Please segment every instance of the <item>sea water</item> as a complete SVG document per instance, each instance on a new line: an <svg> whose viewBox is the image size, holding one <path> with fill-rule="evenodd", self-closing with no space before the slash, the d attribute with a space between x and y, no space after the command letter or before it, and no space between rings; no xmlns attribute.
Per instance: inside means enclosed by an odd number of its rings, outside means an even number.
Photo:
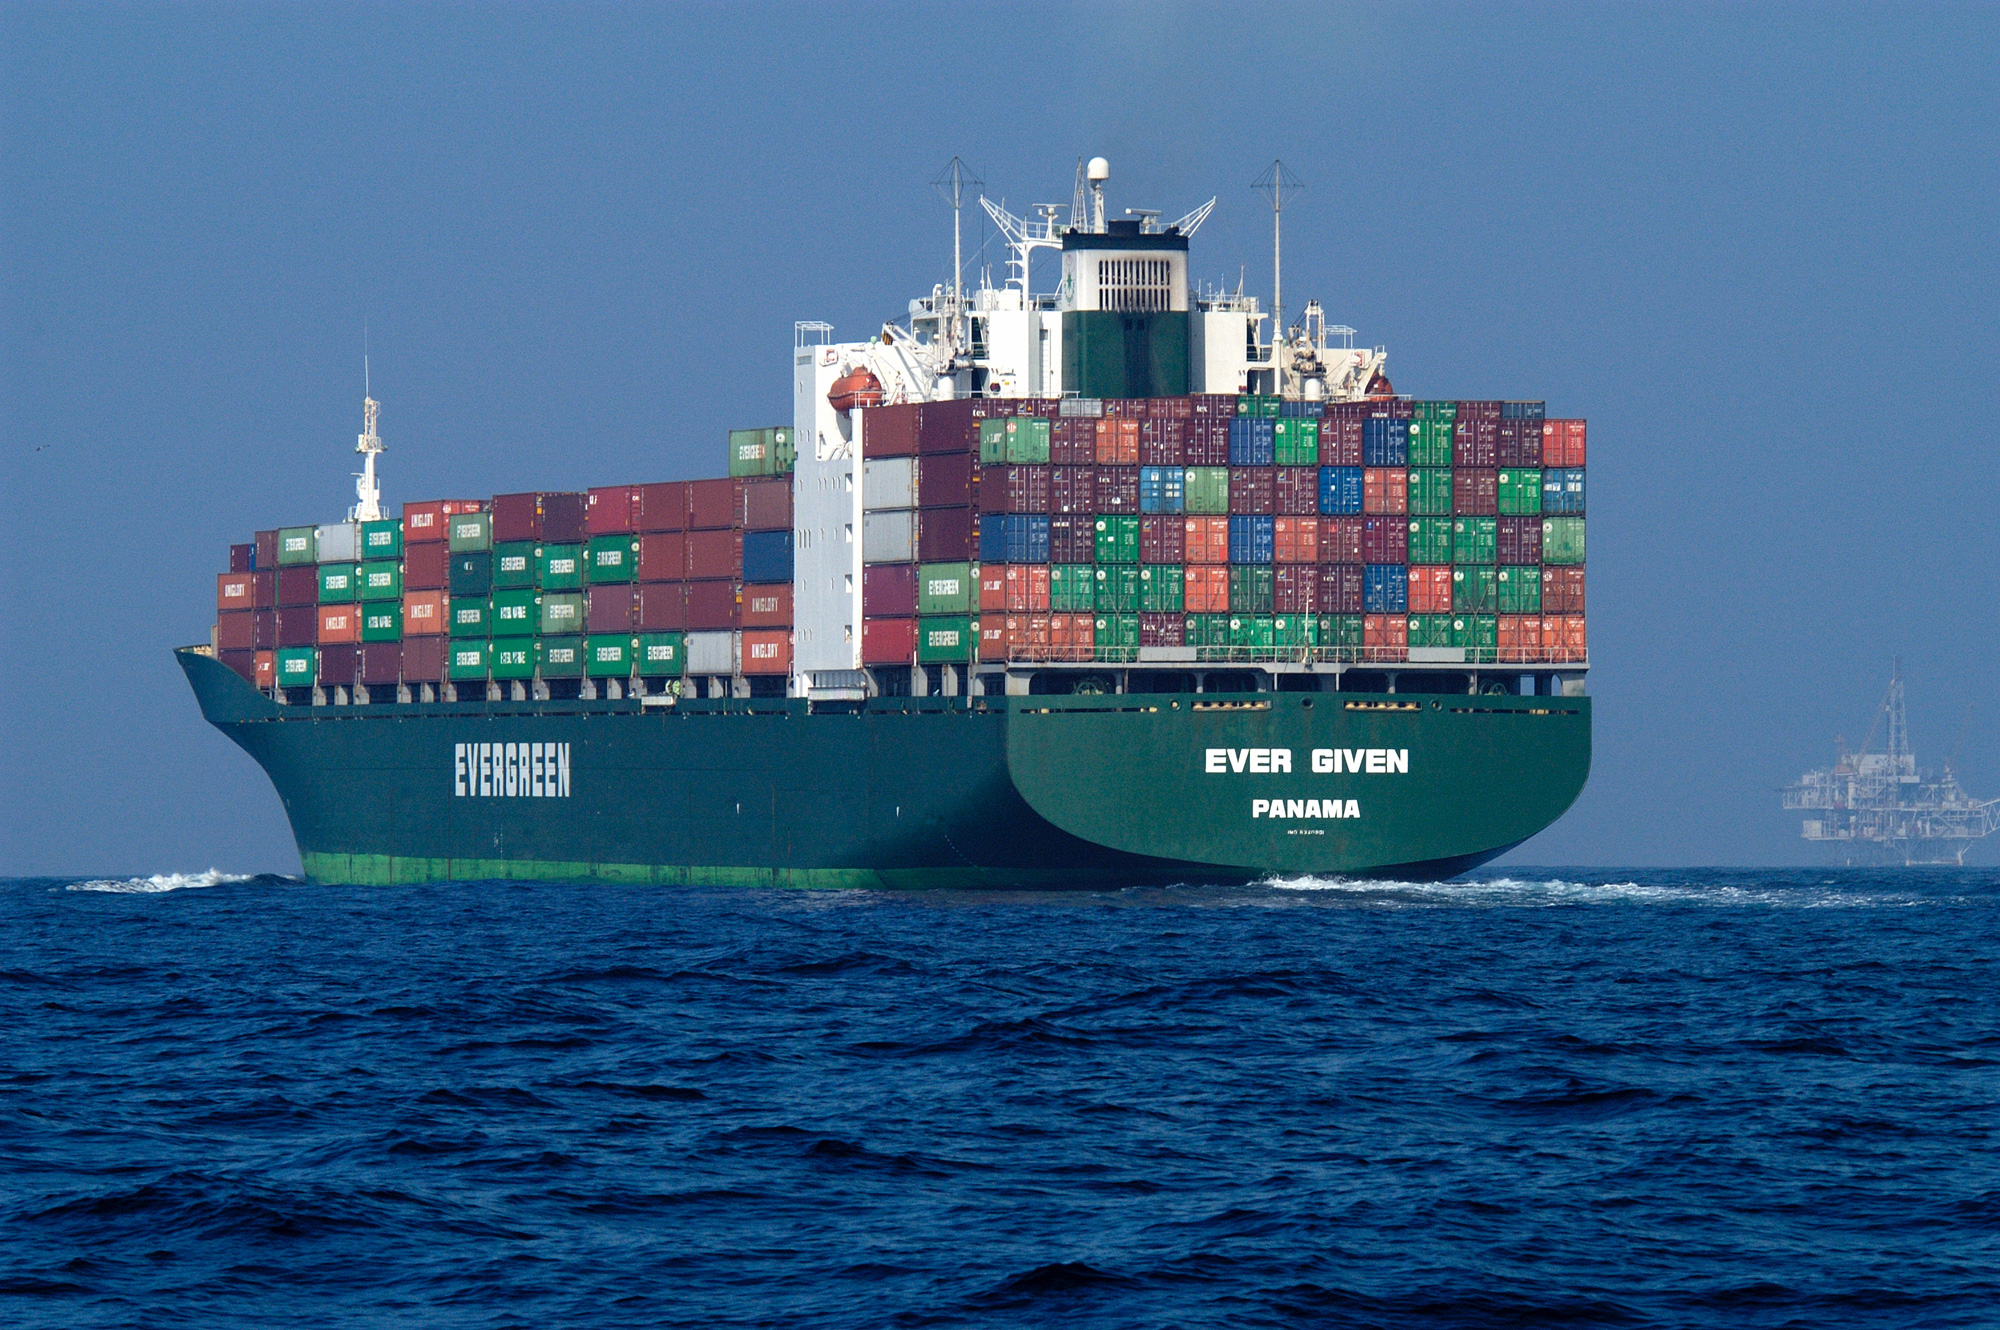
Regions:
<svg viewBox="0 0 2000 1330"><path fill-rule="evenodd" d="M1281 1326L1989 1326L2000 1322L2000 880L1993 870L1515 872L1436 886L1290 879L1251 887L1008 895L737 891L500 882L366 890L215 873L0 884L0 1323L59 1326Z"/></svg>

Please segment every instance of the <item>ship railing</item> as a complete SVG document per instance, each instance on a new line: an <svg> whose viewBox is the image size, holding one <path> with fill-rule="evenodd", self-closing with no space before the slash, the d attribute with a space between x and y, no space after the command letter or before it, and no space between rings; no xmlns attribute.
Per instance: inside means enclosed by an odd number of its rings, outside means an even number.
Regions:
<svg viewBox="0 0 2000 1330"><path fill-rule="evenodd" d="M1085 643L1009 645L1003 658L982 658L980 664L1138 664L1144 647L1166 646L1193 651L1195 663L1231 663L1304 666L1339 664L1411 664L1410 649L1403 645L1381 644L1305 645L1262 645L1179 643L1103 644ZM1558 647L1498 648L1483 645L1462 647L1463 659L1413 662L1428 665L1587 665L1586 652Z"/></svg>

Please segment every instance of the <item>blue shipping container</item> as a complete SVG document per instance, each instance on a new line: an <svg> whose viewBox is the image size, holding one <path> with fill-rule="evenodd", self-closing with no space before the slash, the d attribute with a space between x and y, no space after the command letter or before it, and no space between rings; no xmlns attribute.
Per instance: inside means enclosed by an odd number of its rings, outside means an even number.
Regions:
<svg viewBox="0 0 2000 1330"><path fill-rule="evenodd" d="M1229 562L1233 564L1268 564L1274 562L1274 517L1261 515L1242 515L1229 517L1228 550Z"/></svg>
<svg viewBox="0 0 2000 1330"><path fill-rule="evenodd" d="M743 541L743 582L762 584L792 582L794 556L792 532L788 530L744 532Z"/></svg>
<svg viewBox="0 0 2000 1330"><path fill-rule="evenodd" d="M1274 423L1271 418L1238 416L1230 420L1229 464L1233 466L1275 466L1275 436Z"/></svg>
<svg viewBox="0 0 2000 1330"><path fill-rule="evenodd" d="M1363 510L1363 469L1359 467L1321 467L1320 472L1318 508L1322 514L1360 514Z"/></svg>
<svg viewBox="0 0 2000 1330"><path fill-rule="evenodd" d="M1185 509L1184 469L1179 467L1153 467L1140 468L1139 505L1141 514L1180 514Z"/></svg>
<svg viewBox="0 0 2000 1330"><path fill-rule="evenodd" d="M1550 468L1543 472L1542 510L1545 514L1580 515L1584 514L1584 471L1580 468Z"/></svg>
<svg viewBox="0 0 2000 1330"><path fill-rule="evenodd" d="M1324 402L1287 399L1280 402L1279 416L1285 418L1320 418Z"/></svg>
<svg viewBox="0 0 2000 1330"><path fill-rule="evenodd" d="M1521 401L1517 402L1502 402L1501 415L1503 419L1543 420L1546 418L1545 403L1540 401Z"/></svg>
<svg viewBox="0 0 2000 1330"><path fill-rule="evenodd" d="M1004 520L1005 537L1001 561L1009 563L1049 563L1049 518L1044 515L1016 514L1006 516Z"/></svg>
<svg viewBox="0 0 2000 1330"><path fill-rule="evenodd" d="M1402 614L1408 612L1407 569L1405 565L1369 564L1364 569L1364 612L1379 614Z"/></svg>
<svg viewBox="0 0 2000 1330"><path fill-rule="evenodd" d="M1364 465L1368 467L1398 467L1407 465L1408 449L1409 419L1370 419L1363 422Z"/></svg>

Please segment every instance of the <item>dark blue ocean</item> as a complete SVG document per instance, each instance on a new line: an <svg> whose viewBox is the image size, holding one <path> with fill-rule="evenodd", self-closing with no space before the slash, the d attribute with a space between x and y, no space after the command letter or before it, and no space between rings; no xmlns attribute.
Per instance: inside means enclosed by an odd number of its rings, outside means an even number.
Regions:
<svg viewBox="0 0 2000 1330"><path fill-rule="evenodd" d="M2000 874L1992 871L1634 872L1520 872L1440 887L1307 883L1026 897L727 891L497 883L402 889L320 889L272 877L0 882L0 1324L68 1327L391 1326L1995 1326L2000 1309Z"/></svg>

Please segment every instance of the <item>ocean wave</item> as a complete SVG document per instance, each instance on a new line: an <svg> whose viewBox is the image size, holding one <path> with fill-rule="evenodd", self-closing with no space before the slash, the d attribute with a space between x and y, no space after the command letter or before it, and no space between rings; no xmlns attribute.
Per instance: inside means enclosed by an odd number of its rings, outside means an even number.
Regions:
<svg viewBox="0 0 2000 1330"><path fill-rule="evenodd" d="M122 879L96 879L68 884L66 890L125 894L156 894L180 890L233 884L257 880L258 874L228 874L212 868L202 873L168 873Z"/></svg>
<svg viewBox="0 0 2000 1330"><path fill-rule="evenodd" d="M1724 907L1835 908L1895 908L1937 903L1938 898L1906 893L1859 892L1822 886L1776 887L1694 883L1588 882L1554 878L1540 880L1509 877L1436 882L1307 877L1269 878L1258 884L1271 891L1337 893L1359 902L1394 905L1545 907L1614 904L1664 904Z"/></svg>

